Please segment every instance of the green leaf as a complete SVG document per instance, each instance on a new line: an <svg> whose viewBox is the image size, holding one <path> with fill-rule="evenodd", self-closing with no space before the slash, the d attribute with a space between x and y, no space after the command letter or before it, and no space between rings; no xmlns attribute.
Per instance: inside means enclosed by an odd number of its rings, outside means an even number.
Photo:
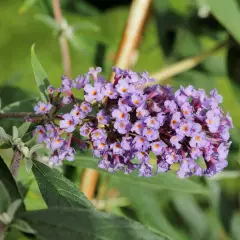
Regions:
<svg viewBox="0 0 240 240"><path fill-rule="evenodd" d="M169 239L179 239L177 240L183 239L180 234L173 226L169 221L165 215L162 209L161 203L161 199L159 199L157 194L152 189L144 188L135 183L130 184L122 180L121 183L116 184L117 189L120 189L121 196L123 195L129 198L136 213L140 221L146 226L163 233L168 236ZM113 182L114 188L115 186ZM160 196L163 194L159 194ZM141 193L144 192L144 194Z"/></svg>
<svg viewBox="0 0 240 240"><path fill-rule="evenodd" d="M59 206L79 207L83 207L92 208L92 204L87 199L84 194L80 192L72 182L67 179L56 169L51 169L46 165L38 161L34 161L33 165L33 169L32 169L41 192L44 199L48 207Z"/></svg>
<svg viewBox="0 0 240 240"><path fill-rule="evenodd" d="M207 233L208 227L206 220L207 220L205 215L203 213L201 208L197 205L196 201L193 197L186 194L174 194L172 199L175 206L177 210L180 214L183 219L186 223L191 234L191 239L204 239L205 234Z"/></svg>
<svg viewBox="0 0 240 240"><path fill-rule="evenodd" d="M18 199L16 200L12 203L11 204L8 208L7 211L7 213L11 220L13 220L14 217L16 213L21 205L22 201L21 199Z"/></svg>
<svg viewBox="0 0 240 240"><path fill-rule="evenodd" d="M42 101L47 102L48 100L48 94L47 89L50 84L50 83L46 74L43 68L40 63L35 54L34 48L34 44L31 49L31 60L34 73L36 82L40 91Z"/></svg>
<svg viewBox="0 0 240 240"><path fill-rule="evenodd" d="M19 13L22 14L26 13L37 1L38 0L25 0L22 4L19 10Z"/></svg>
<svg viewBox="0 0 240 240"><path fill-rule="evenodd" d="M15 181L13 177L8 168L1 157L0 155L0 179L8 191L11 199L11 202L13 202L18 199L21 199L21 196L19 190ZM21 211L24 211L25 209L25 207L23 203L20 208Z"/></svg>
<svg viewBox="0 0 240 240"><path fill-rule="evenodd" d="M235 213L232 219L231 226L231 235L233 240L240 240L240 215L239 213Z"/></svg>
<svg viewBox="0 0 240 240"><path fill-rule="evenodd" d="M29 173L31 172L33 166L33 162L31 158L24 158L24 163L26 171Z"/></svg>
<svg viewBox="0 0 240 240"><path fill-rule="evenodd" d="M7 141L11 140L10 139L8 135L7 135L5 131L1 126L0 129L0 140Z"/></svg>
<svg viewBox="0 0 240 240"><path fill-rule="evenodd" d="M13 133L13 141L18 138L19 132L18 134L18 130L16 126L13 126L12 130L13 129L12 133L13 131L12 135Z"/></svg>
<svg viewBox="0 0 240 240"><path fill-rule="evenodd" d="M153 189L163 190L164 189L171 190L188 193L195 193L206 194L208 193L206 188L202 185L191 180L187 179L180 179L172 172L164 173L160 174L157 176L153 176L150 178L138 177L136 173L134 172L128 175L127 175L122 172L116 172L110 173L105 171L98 168L97 165L98 160L91 157L84 156L80 156L75 158L75 161L71 162L69 162L65 161L65 165L66 164L78 167L98 169L98 171L103 172L103 173L113 177L117 181L121 182L122 178L123 179L129 182L136 182L140 185Z"/></svg>
<svg viewBox="0 0 240 240"><path fill-rule="evenodd" d="M47 26L51 28L53 30L61 31L60 30L61 28L59 24L52 18L47 15L41 14L37 14L35 17L35 18L43 23Z"/></svg>
<svg viewBox="0 0 240 240"><path fill-rule="evenodd" d="M16 219L11 225L11 227L12 227L24 233L33 234L34 234L37 232L33 229L32 229L30 225L26 222L20 219Z"/></svg>
<svg viewBox="0 0 240 240"><path fill-rule="evenodd" d="M112 214L98 212L94 210L87 209L66 208L63 207L59 208L51 208L47 210L33 211L22 214L22 219L28 222L32 228L36 230L41 239L56 240L54 239L65 240L71 236L71 240L80 240L78 239L91 240L95 239L104 240L121 240L125 239L138 240L163 240L164 238L148 231L145 227L138 223L127 219L111 215Z"/></svg>
<svg viewBox="0 0 240 240"><path fill-rule="evenodd" d="M231 33L234 38L240 43L240 30L239 26L240 18L240 11L236 0L206 0L206 2L209 6L212 13L223 26L227 29L229 33Z"/></svg>
<svg viewBox="0 0 240 240"><path fill-rule="evenodd" d="M31 99L20 101L15 102L8 105L4 107L1 111L2 112L15 112L32 111L33 109L33 105L39 100L36 98L32 99Z"/></svg>
<svg viewBox="0 0 240 240"><path fill-rule="evenodd" d="M10 205L11 201L9 194L7 190L3 184L1 180L0 183L0 197L1 195L0 200L0 214L7 211L8 206Z"/></svg>
<svg viewBox="0 0 240 240"><path fill-rule="evenodd" d="M32 156L32 154L40 149L44 148L44 145L42 144L37 144L35 145L30 149L29 156Z"/></svg>
<svg viewBox="0 0 240 240"><path fill-rule="evenodd" d="M31 122L26 122L24 123L18 128L19 138L23 138L24 136L27 132L31 124Z"/></svg>

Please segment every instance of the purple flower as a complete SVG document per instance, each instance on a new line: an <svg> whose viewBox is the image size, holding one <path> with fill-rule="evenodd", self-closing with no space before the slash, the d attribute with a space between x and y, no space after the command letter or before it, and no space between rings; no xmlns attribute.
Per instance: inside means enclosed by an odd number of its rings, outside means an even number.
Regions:
<svg viewBox="0 0 240 240"><path fill-rule="evenodd" d="M47 91L50 93L48 94L52 94L58 90L53 86L51 84L47 89Z"/></svg>
<svg viewBox="0 0 240 240"><path fill-rule="evenodd" d="M177 111L177 106L174 100L166 100L164 103L165 108L171 113L173 113Z"/></svg>
<svg viewBox="0 0 240 240"><path fill-rule="evenodd" d="M191 158L187 158L183 160L179 169L177 172L177 175L181 178L189 177L190 176L194 175L201 176L203 171L202 170Z"/></svg>
<svg viewBox="0 0 240 240"><path fill-rule="evenodd" d="M130 100L126 98L120 98L118 101L118 106L120 110L128 112L132 110L132 107L129 106L130 102Z"/></svg>
<svg viewBox="0 0 240 240"><path fill-rule="evenodd" d="M84 88L84 86L90 82L90 79L89 74L85 74L84 76L82 75L78 75L78 76L75 81L75 83L73 83L74 88L78 89L79 90L83 88Z"/></svg>
<svg viewBox="0 0 240 240"><path fill-rule="evenodd" d="M112 144L111 143L110 147L113 151L114 154L117 154L122 155L124 152L125 151L121 148L121 144L118 142L116 142Z"/></svg>
<svg viewBox="0 0 240 240"><path fill-rule="evenodd" d="M118 96L118 94L113 86L113 84L111 83L107 83L105 86L103 92L104 90L104 95L110 98L111 99L116 99Z"/></svg>
<svg viewBox="0 0 240 240"><path fill-rule="evenodd" d="M149 142L145 137L137 136L133 139L133 144L135 149L139 151L146 151L149 147Z"/></svg>
<svg viewBox="0 0 240 240"><path fill-rule="evenodd" d="M150 116L146 118L144 122L145 122L148 128L152 128L157 130L158 128L159 130L160 124L160 123L157 119L156 117L150 117Z"/></svg>
<svg viewBox="0 0 240 240"><path fill-rule="evenodd" d="M152 172L153 166L151 164L144 162L143 162L140 166L138 173L139 176L150 177L152 176Z"/></svg>
<svg viewBox="0 0 240 240"><path fill-rule="evenodd" d="M149 112L144 106L141 106L136 109L136 114L137 118L142 119L148 116L149 116L150 113Z"/></svg>
<svg viewBox="0 0 240 240"><path fill-rule="evenodd" d="M191 139L189 143L191 147L196 147L200 148L205 147L207 143L206 139L206 135L205 132L199 132L201 133L194 134L194 135Z"/></svg>
<svg viewBox="0 0 240 240"><path fill-rule="evenodd" d="M140 162L148 162L150 158L149 154L144 151L140 152L142 151L140 151L135 154L135 155Z"/></svg>
<svg viewBox="0 0 240 240"><path fill-rule="evenodd" d="M152 142L151 145L152 152L156 155L162 155L165 150L165 148L168 146L162 141L158 141L156 142Z"/></svg>
<svg viewBox="0 0 240 240"><path fill-rule="evenodd" d="M143 129L144 129L146 125L141 121L139 120L140 121L136 121L131 130L131 131L135 131L137 134L142 135L143 131Z"/></svg>
<svg viewBox="0 0 240 240"><path fill-rule="evenodd" d="M144 98L138 94L133 93L131 96L131 100L132 104L136 107L140 106L143 102L144 100Z"/></svg>
<svg viewBox="0 0 240 240"><path fill-rule="evenodd" d="M93 142L94 147L99 151L102 152L102 151L106 151L108 147L106 143L99 140L97 140Z"/></svg>
<svg viewBox="0 0 240 240"><path fill-rule="evenodd" d="M191 118L192 116L193 111L193 107L191 106L189 102L184 103L181 107L181 110L184 117L187 118Z"/></svg>
<svg viewBox="0 0 240 240"><path fill-rule="evenodd" d="M211 110L207 112L206 115L207 117L206 122L210 132L212 133L216 133L220 125L220 117L214 114L215 113Z"/></svg>
<svg viewBox="0 0 240 240"><path fill-rule="evenodd" d="M90 69L89 67L89 71L88 74L93 76L95 82L96 81L98 80L98 75L101 71L102 73L102 68L100 67L96 67L96 68L95 70L92 66Z"/></svg>
<svg viewBox="0 0 240 240"><path fill-rule="evenodd" d="M49 113L52 107L53 106L49 103L38 102L36 106L34 106L34 110L36 113L37 114L45 114Z"/></svg>
<svg viewBox="0 0 240 240"><path fill-rule="evenodd" d="M58 137L56 138L51 140L50 145L51 149L54 151L62 147L64 143L64 139Z"/></svg>
<svg viewBox="0 0 240 240"><path fill-rule="evenodd" d="M130 122L125 120L124 122L124 120L120 121L117 120L116 122L115 120L114 127L120 134L125 134L130 131L131 127L131 126Z"/></svg>
<svg viewBox="0 0 240 240"><path fill-rule="evenodd" d="M172 116L171 122L170 125L172 128L173 129L179 128L178 127L181 121L181 113L179 112L175 112Z"/></svg>
<svg viewBox="0 0 240 240"><path fill-rule="evenodd" d="M105 131L106 130L101 129L97 129L91 132L91 137L93 141L99 140L104 141L107 139L107 135Z"/></svg>
<svg viewBox="0 0 240 240"><path fill-rule="evenodd" d="M127 151L131 150L132 146L132 138L130 137L122 137L121 145L122 149L125 149L123 150Z"/></svg>
<svg viewBox="0 0 240 240"><path fill-rule="evenodd" d="M44 141L47 137L46 131L44 127L40 125L39 126L38 125L34 131L34 134L37 134L37 142L40 143L44 142Z"/></svg>
<svg viewBox="0 0 240 240"><path fill-rule="evenodd" d="M85 113L87 114L91 112L92 110L91 105L87 102L82 102L80 106L80 110Z"/></svg>
<svg viewBox="0 0 240 240"><path fill-rule="evenodd" d="M84 124L83 125L80 129L80 135L85 136L83 137L88 137L90 133L92 130L92 128L86 123Z"/></svg>
<svg viewBox="0 0 240 240"><path fill-rule="evenodd" d="M69 79L67 76L62 76L62 87L58 89L60 92L67 92L71 91L71 90L73 87L73 80Z"/></svg>
<svg viewBox="0 0 240 240"><path fill-rule="evenodd" d="M67 132L73 132L75 129L75 122L73 116L70 114L65 114L62 116L63 120L60 120L59 124L60 128L65 130Z"/></svg>
<svg viewBox="0 0 240 240"><path fill-rule="evenodd" d="M128 93L130 87L129 82L124 79L120 79L122 80L119 80L117 85L115 87L118 93L123 97L125 97L129 95L129 91Z"/></svg>
<svg viewBox="0 0 240 240"><path fill-rule="evenodd" d="M165 161L160 158L159 158L157 162L157 173L167 172L169 169L169 164Z"/></svg>
<svg viewBox="0 0 240 240"><path fill-rule="evenodd" d="M125 111L118 109L114 109L112 113L112 116L116 119L121 121L126 120L130 119L129 118L129 114Z"/></svg>
<svg viewBox="0 0 240 240"><path fill-rule="evenodd" d="M145 127L147 128L144 128L143 133L144 137L145 135L146 137L149 141L151 141L155 140L159 138L159 132L153 129L149 128Z"/></svg>
<svg viewBox="0 0 240 240"><path fill-rule="evenodd" d="M177 135L174 136L173 135L170 139L171 144L177 149L180 149L182 145L178 142L181 141L183 138L183 136Z"/></svg>
<svg viewBox="0 0 240 240"><path fill-rule="evenodd" d="M94 87L90 84L86 84L84 88L84 92L85 91L87 95L84 96L85 100L88 102L92 102L93 100L100 101L102 100L104 96L103 95L101 91L101 89L99 89L99 87L94 86Z"/></svg>
<svg viewBox="0 0 240 240"><path fill-rule="evenodd" d="M191 150L190 154L193 159L196 159L202 156L203 153L202 152L199 148L195 147L194 147L192 148L191 149Z"/></svg>
<svg viewBox="0 0 240 240"><path fill-rule="evenodd" d="M71 111L70 113L73 118L75 122L74 121L75 125L77 124L80 124L82 121L82 117L83 119L86 115L83 113L78 105L74 105L74 107Z"/></svg>
<svg viewBox="0 0 240 240"><path fill-rule="evenodd" d="M104 125L108 124L110 121L110 116L107 114L105 109L103 109L99 111L97 115L98 122Z"/></svg>
<svg viewBox="0 0 240 240"><path fill-rule="evenodd" d="M182 122L179 127L180 128L176 129L176 131L179 135L186 136L190 137L192 135L192 131L193 123L190 121L184 121L186 122Z"/></svg>
<svg viewBox="0 0 240 240"><path fill-rule="evenodd" d="M68 161L73 161L75 157L75 149L71 147L65 147L61 149L59 155L60 159L64 160L65 159Z"/></svg>

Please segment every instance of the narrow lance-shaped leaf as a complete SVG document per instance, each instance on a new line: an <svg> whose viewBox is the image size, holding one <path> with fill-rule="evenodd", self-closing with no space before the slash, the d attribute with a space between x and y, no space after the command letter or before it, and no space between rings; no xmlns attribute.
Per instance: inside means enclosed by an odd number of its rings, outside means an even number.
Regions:
<svg viewBox="0 0 240 240"><path fill-rule="evenodd" d="M34 161L33 168L32 169L40 189L42 195L48 207L59 206L70 206L92 208L92 204L87 199L84 194L79 191L72 182L67 179L56 169L51 169L46 165L38 161Z"/></svg>
<svg viewBox="0 0 240 240"><path fill-rule="evenodd" d="M44 70L36 56L34 49L34 44L31 49L31 60L34 73L36 82L40 91L42 101L47 102L48 100L48 96L47 89L50 84L47 76Z"/></svg>
<svg viewBox="0 0 240 240"><path fill-rule="evenodd" d="M59 208L52 208L47 210L33 211L22 215L22 219L29 223L31 227L38 232L38 236L42 239L55 240L55 239L62 240L68 239L70 235L72 240L76 240L80 239L89 240L97 239L102 240L121 240L125 239L138 240L162 240L167 238L162 237L151 232L139 223L123 218L106 213L102 213L89 209L82 209L58 207Z"/></svg>

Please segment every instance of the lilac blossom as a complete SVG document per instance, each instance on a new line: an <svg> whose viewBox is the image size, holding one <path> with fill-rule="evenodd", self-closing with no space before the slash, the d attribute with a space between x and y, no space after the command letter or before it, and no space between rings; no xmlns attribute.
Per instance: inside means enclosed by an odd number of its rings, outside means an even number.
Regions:
<svg viewBox="0 0 240 240"><path fill-rule="evenodd" d="M92 147L93 156L100 158L97 166L111 172L118 171L124 171L127 175L136 169L139 176L151 177L154 173L153 166L157 168L155 172L159 174L171 170L173 164L180 165L176 173L181 178L189 177L194 175L211 177L224 169L228 164L227 159L231 143L229 131L233 126L231 117L228 113L224 113L220 106L223 100L221 95L214 89L208 94L202 89L196 89L192 86L181 87L175 93L170 85L164 86L157 84L150 86L150 83L155 81L145 72L139 73L114 67L114 79L111 84L100 74L102 69L98 68L90 68L87 74L78 76L75 81L63 76L61 88L58 89L52 86L48 88L50 103L39 102L34 108L36 114L45 114L43 125L38 125L34 131L38 142L44 143L51 153L49 161L53 166L61 164L63 160L73 161L75 155L75 151L72 146L72 141L76 142L79 148L84 149L88 146ZM79 97L70 91L75 88L74 92L84 89L84 102L78 103ZM70 105L71 112L63 114L61 110L64 105ZM206 166L199 166L196 160L202 157ZM150 160L151 155L156 155L156 165L153 164L154 158ZM84 140L76 136L77 131ZM94 81L90 84L90 76Z"/></svg>

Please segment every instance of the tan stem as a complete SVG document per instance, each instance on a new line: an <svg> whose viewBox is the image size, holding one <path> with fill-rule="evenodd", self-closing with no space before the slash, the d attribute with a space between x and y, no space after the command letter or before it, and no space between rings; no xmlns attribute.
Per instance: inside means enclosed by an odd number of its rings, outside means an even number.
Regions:
<svg viewBox="0 0 240 240"><path fill-rule="evenodd" d="M69 48L67 40L63 33L62 33L59 38L59 42L61 51L62 61L64 69L64 74L68 76L69 77L71 77L71 61ZM53 0L53 9L55 18L58 24L61 26L63 22L62 11L61 12L60 0Z"/></svg>
<svg viewBox="0 0 240 240"><path fill-rule="evenodd" d="M133 0L130 10L126 25L124 30L119 48L117 52L117 53L114 65L118 67L123 68L125 69L131 67L129 66L130 64L131 58L136 48L142 34L143 28L149 11L150 3L151 5L151 0ZM111 81L113 81L113 79L114 75L111 76Z"/></svg>
<svg viewBox="0 0 240 240"><path fill-rule="evenodd" d="M207 58L215 53L220 49L224 47L228 44L228 41L227 41L217 45L213 48L208 51L204 52L197 56L190 58L184 60L170 66L158 72L150 74L152 75L150 76L156 79L158 83L162 83L163 81L168 79L174 76L186 71L195 67Z"/></svg>

